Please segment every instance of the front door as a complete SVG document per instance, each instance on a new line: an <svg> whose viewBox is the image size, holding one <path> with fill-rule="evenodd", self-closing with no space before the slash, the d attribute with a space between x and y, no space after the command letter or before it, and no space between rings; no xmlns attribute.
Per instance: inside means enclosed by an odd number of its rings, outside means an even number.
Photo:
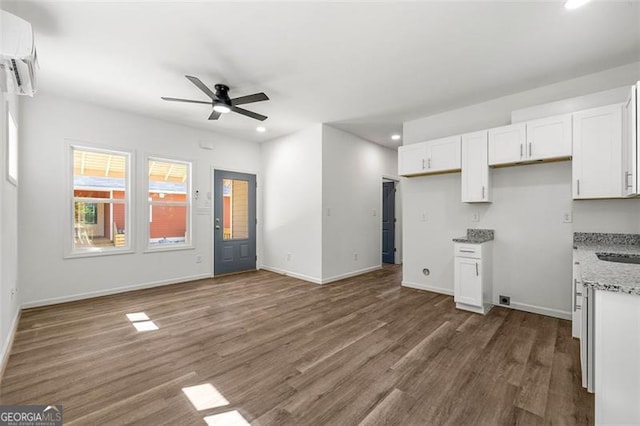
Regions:
<svg viewBox="0 0 640 426"><path fill-rule="evenodd" d="M214 276L256 269L256 176L248 174L218 170L214 170Z"/></svg>
<svg viewBox="0 0 640 426"><path fill-rule="evenodd" d="M383 182L383 202L382 225L382 262L387 263L395 263L395 182Z"/></svg>

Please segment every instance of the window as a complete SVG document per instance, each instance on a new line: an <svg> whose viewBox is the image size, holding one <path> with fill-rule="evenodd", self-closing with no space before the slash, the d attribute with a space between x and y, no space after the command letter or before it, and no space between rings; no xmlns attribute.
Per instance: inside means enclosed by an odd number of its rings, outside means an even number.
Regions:
<svg viewBox="0 0 640 426"><path fill-rule="evenodd" d="M129 207L130 191L130 154L125 152L112 151L76 146L71 146L72 164L72 235L71 254L83 255L113 253L130 250L131 246L130 211Z"/></svg>
<svg viewBox="0 0 640 426"><path fill-rule="evenodd" d="M18 177L18 130L17 125L13 116L9 110L9 103L6 104L7 114L7 129L8 133L7 144L7 177L9 181L15 185L17 185Z"/></svg>
<svg viewBox="0 0 640 426"><path fill-rule="evenodd" d="M148 198L149 208L148 249L167 249L191 247L191 163L181 161L156 158L148 158Z"/></svg>

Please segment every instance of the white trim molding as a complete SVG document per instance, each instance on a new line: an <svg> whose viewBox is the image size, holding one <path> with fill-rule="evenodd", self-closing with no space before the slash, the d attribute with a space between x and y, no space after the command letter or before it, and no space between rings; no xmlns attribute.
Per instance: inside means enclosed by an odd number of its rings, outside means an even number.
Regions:
<svg viewBox="0 0 640 426"><path fill-rule="evenodd" d="M429 286L424 284L416 283L403 280L401 283L401 286L415 289L428 291L436 293L448 295L453 296L454 294L453 290L444 288L436 287Z"/></svg>
<svg viewBox="0 0 640 426"><path fill-rule="evenodd" d="M21 309L18 309L11 325L9 333L0 353L0 383L2 383L2 378L4 374L5 369L9 359L12 347L17 330L18 325L21 314Z"/></svg>

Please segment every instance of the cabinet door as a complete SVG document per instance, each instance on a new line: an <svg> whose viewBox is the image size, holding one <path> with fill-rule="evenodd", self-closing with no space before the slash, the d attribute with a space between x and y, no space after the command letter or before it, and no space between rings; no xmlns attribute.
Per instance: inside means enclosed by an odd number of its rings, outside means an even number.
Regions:
<svg viewBox="0 0 640 426"><path fill-rule="evenodd" d="M427 169L429 173L447 171L460 170L461 166L461 140L459 136L458 136L434 140L427 142Z"/></svg>
<svg viewBox="0 0 640 426"><path fill-rule="evenodd" d="M489 169L487 157L487 131L483 131L462 136L462 171L461 175L462 187L462 202L487 202L490 200L489 193Z"/></svg>
<svg viewBox="0 0 640 426"><path fill-rule="evenodd" d="M402 176L408 176L426 173L426 143L419 143L399 147L398 152L398 173Z"/></svg>
<svg viewBox="0 0 640 426"><path fill-rule="evenodd" d="M570 157L572 154L572 137L571 114L561 115L528 122L526 124L526 135L527 139L526 152L526 156L528 161Z"/></svg>
<svg viewBox="0 0 640 426"><path fill-rule="evenodd" d="M637 116L637 87L633 85L627 101L623 107L623 195L628 196L634 196L638 194L638 144L637 133L638 129Z"/></svg>
<svg viewBox="0 0 640 426"><path fill-rule="evenodd" d="M614 105L578 112L573 115L573 124L574 128L572 174L573 172L573 199L604 198L618 198L622 196L623 181L622 164L622 105Z"/></svg>
<svg viewBox="0 0 640 426"><path fill-rule="evenodd" d="M493 165L510 164L523 161L525 152L524 147L526 140L526 132L524 123L520 123L488 130L488 164Z"/></svg>
<svg viewBox="0 0 640 426"><path fill-rule="evenodd" d="M455 269L454 273L455 277L454 300L455 302L467 304L472 306L483 307L482 292L482 286L481 275L482 277L481 262L479 259L475 259L455 257Z"/></svg>

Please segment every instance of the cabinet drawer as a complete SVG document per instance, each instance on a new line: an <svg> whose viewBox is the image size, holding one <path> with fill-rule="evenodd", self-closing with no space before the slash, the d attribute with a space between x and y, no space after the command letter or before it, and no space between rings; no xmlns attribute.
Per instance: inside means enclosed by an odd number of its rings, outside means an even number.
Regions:
<svg viewBox="0 0 640 426"><path fill-rule="evenodd" d="M481 258L482 250L482 246L479 244L474 244L457 243L455 246L455 257L463 257L479 259Z"/></svg>

